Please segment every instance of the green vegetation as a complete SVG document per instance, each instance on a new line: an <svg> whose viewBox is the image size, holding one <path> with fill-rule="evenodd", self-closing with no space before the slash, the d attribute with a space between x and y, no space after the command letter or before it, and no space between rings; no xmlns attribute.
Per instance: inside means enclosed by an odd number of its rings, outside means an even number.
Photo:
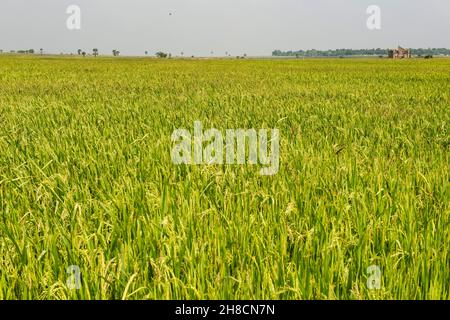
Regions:
<svg viewBox="0 0 450 320"><path fill-rule="evenodd" d="M449 180L450 60L283 60L197 60L59 57L1 56L0 65L0 299L313 299L450 299L449 245L450 199ZM259 176L259 166L175 166L171 161L171 133L177 128L191 128L195 120L224 131L229 128L279 128L281 136L281 166L278 174L271 177ZM78 265L82 273L80 290L71 290L66 286L68 266ZM374 265L381 267L381 290L367 289L367 268Z"/></svg>
<svg viewBox="0 0 450 320"><path fill-rule="evenodd" d="M160 51L155 54L157 56L155 57L162 58L167 58L169 55L166 53Z"/></svg>
<svg viewBox="0 0 450 320"><path fill-rule="evenodd" d="M309 50L289 51L283 51L277 50L273 51L272 55L275 56L318 57L339 57L344 56L348 57L355 56L387 56L388 49L376 48L378 49L346 49L324 50L317 50L313 49ZM412 55L419 56L431 56L435 55L437 56L441 55L450 56L450 49L440 48L432 48L426 49L420 48L418 49L411 49Z"/></svg>

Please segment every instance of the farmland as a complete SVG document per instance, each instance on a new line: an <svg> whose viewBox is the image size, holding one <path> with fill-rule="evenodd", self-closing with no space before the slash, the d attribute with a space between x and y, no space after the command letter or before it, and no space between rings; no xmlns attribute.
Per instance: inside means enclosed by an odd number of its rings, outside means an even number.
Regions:
<svg viewBox="0 0 450 320"><path fill-rule="evenodd" d="M450 299L450 196L449 177L450 59L392 61L384 59L240 60L44 57L2 55L0 65L0 299ZM261 176L257 165L176 165L171 161L172 132L178 128L192 129L195 120L221 131L239 128L277 128L280 132L280 166L277 175ZM69 266L78 266L80 278L77 289L67 286ZM368 287L370 266L378 269L379 288Z"/></svg>

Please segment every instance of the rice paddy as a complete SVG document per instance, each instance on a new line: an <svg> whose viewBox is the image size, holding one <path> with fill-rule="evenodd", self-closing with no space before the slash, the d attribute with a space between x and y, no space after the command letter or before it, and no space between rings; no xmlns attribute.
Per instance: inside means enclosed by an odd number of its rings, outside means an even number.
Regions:
<svg viewBox="0 0 450 320"><path fill-rule="evenodd" d="M450 59L392 61L384 59L242 60L44 57L2 55L0 65L0 299L450 299L450 199L449 176ZM240 128L277 128L280 133L280 165L277 175L261 176L257 165L176 165L171 160L172 132L179 128L192 129L195 121L222 131Z"/></svg>

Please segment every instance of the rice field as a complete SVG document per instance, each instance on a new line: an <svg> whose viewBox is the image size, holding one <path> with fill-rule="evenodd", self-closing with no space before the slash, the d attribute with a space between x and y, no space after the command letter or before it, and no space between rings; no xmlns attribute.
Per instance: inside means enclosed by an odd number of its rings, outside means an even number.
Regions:
<svg viewBox="0 0 450 320"><path fill-rule="evenodd" d="M0 299L392 299L450 299L450 189L449 185L450 59L388 61L384 59L236 60L46 57L2 55L0 65ZM238 128L277 128L280 132L280 169L275 176L260 176L258 165L176 165L171 161L172 132L178 128L192 130L195 120L221 131Z"/></svg>

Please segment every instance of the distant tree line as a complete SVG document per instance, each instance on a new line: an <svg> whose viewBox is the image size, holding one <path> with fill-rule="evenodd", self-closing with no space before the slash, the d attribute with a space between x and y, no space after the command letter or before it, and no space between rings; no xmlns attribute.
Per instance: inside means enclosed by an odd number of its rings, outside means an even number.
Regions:
<svg viewBox="0 0 450 320"><path fill-rule="evenodd" d="M35 53L34 49L30 49L28 50L16 50L18 51L11 50L10 53L26 54L33 54ZM3 50L1 50L1 53L3 53Z"/></svg>
<svg viewBox="0 0 450 320"><path fill-rule="evenodd" d="M14 54L34 54L36 53L34 49L30 49L28 50L10 50L9 53ZM82 50L83 49L78 49L76 53L79 55L84 57L88 55L88 53L87 52ZM99 56L99 49L95 48L93 49L92 50L92 56L96 57ZM119 51L115 49L112 52L113 56L118 56L120 55L120 51ZM44 53L44 49L40 47L39 52L42 56ZM1 48L0 50L0 54L4 53L4 52ZM73 55L73 53L70 54Z"/></svg>
<svg viewBox="0 0 450 320"><path fill-rule="evenodd" d="M309 50L285 51L276 50L272 52L272 56L297 57L329 57L352 56L384 56L388 54L388 49L377 48L375 49L348 49L322 50L317 50L313 49ZM412 49L412 54L417 56L438 55L450 55L450 49L440 48L433 48L425 49L422 48L418 49Z"/></svg>

